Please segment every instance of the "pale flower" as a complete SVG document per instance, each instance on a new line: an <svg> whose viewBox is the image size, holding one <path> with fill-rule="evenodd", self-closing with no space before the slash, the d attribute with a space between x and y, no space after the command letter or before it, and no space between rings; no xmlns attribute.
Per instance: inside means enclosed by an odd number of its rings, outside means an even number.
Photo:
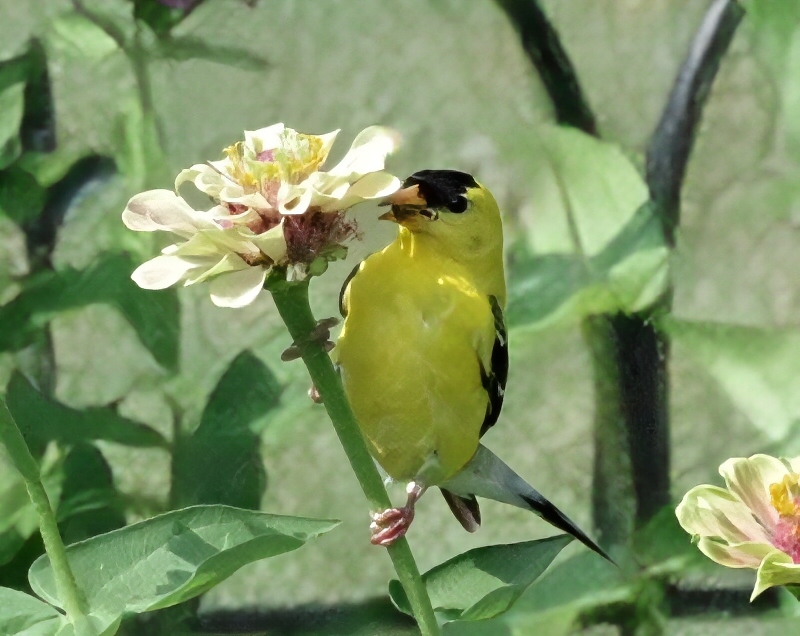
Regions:
<svg viewBox="0 0 800 636"><path fill-rule="evenodd" d="M185 286L210 279L211 300L219 306L240 307L251 303L260 291L270 268L282 268L290 279L305 279L311 265L343 257L346 252L345 242L357 234L355 222L345 219L344 211L362 201L386 197L400 187L400 180L383 170L386 156L396 148L399 139L395 132L377 125L363 130L355 139L347 155L329 171L321 171L338 131L319 136L300 133L278 124L255 131L245 131L245 139L225 149L226 159L197 165L182 171L175 180L175 191L187 180L217 203L207 211L195 210L174 191L152 190L132 197L121 217L127 228L139 231L168 231L183 240L162 250L163 254L141 265L131 276L141 288L160 289L182 282Z"/></svg>
<svg viewBox="0 0 800 636"><path fill-rule="evenodd" d="M790 460L781 460L765 455L755 455L749 458L732 458L723 463L719 470L726 483L727 489L703 484L689 491L678 506L676 512L680 525L697 539L698 548L707 556L718 563L732 568L751 568L757 570L757 578L751 600L769 587L794 584L800 584L800 457Z"/></svg>

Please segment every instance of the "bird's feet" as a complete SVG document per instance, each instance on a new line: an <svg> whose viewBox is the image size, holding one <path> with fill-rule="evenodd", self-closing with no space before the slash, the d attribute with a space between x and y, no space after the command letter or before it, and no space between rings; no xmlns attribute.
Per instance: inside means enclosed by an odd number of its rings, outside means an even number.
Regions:
<svg viewBox="0 0 800 636"><path fill-rule="evenodd" d="M372 533L371 544L388 547L401 538L405 536L414 518L415 512L415 504L424 492L425 488L415 482L410 482L407 487L408 498L405 506L398 508L390 508L378 513L372 514L372 522L369 527Z"/></svg>
<svg viewBox="0 0 800 636"><path fill-rule="evenodd" d="M406 534L414 517L414 507L405 507L387 509L381 512L372 515L373 522L369 525L372 533L371 544L387 547L391 545Z"/></svg>
<svg viewBox="0 0 800 636"><path fill-rule="evenodd" d="M281 354L281 360L285 362L294 360L301 357L303 347L310 343L319 343L326 352L330 352L335 345L330 339L330 329L334 327L340 322L336 317L330 317L318 321L310 334L306 337L295 342Z"/></svg>

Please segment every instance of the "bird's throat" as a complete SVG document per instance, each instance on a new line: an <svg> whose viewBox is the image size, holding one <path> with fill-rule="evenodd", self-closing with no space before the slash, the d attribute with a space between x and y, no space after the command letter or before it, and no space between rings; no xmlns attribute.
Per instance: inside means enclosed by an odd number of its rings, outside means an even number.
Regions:
<svg viewBox="0 0 800 636"><path fill-rule="evenodd" d="M467 270L468 278L483 295L496 297L502 308L505 304L506 292L503 264L502 242L490 249L474 254L464 250L449 250L447 245L433 235L421 232L414 232L405 227L401 226L397 239L401 252L410 258L429 260L434 263L439 259L446 259L451 260Z"/></svg>

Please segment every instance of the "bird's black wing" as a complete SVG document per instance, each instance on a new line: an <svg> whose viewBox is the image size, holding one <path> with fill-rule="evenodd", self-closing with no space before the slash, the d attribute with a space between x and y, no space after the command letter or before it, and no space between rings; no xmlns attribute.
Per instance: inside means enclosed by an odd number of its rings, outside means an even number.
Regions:
<svg viewBox="0 0 800 636"><path fill-rule="evenodd" d="M482 383L484 388L487 392L489 399L485 416L480 432L481 437L496 423L502 407L507 379L509 362L508 351L507 331L505 325L503 311L496 297L490 295L489 300L491 304L495 327L495 338L491 356L491 368L487 371L481 363Z"/></svg>
<svg viewBox="0 0 800 636"><path fill-rule="evenodd" d="M343 318L347 318L347 308L345 305L345 296L348 286L350 282L359 270L361 263L358 263L352 270L348 275L344 281L340 291L339 298L339 304L340 314Z"/></svg>

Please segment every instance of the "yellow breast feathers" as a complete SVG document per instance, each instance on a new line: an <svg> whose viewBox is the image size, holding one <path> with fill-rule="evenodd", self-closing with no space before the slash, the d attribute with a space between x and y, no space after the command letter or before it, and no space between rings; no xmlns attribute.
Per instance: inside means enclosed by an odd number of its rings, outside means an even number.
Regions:
<svg viewBox="0 0 800 636"><path fill-rule="evenodd" d="M495 329L491 303L470 284L466 271L457 263L432 252L410 254L398 241L363 262L345 292L343 303L347 317L335 351L345 389L373 454L390 476L398 480L418 480L433 486L452 476L470 460L477 449L489 399L482 382L482 369L490 368Z"/></svg>

